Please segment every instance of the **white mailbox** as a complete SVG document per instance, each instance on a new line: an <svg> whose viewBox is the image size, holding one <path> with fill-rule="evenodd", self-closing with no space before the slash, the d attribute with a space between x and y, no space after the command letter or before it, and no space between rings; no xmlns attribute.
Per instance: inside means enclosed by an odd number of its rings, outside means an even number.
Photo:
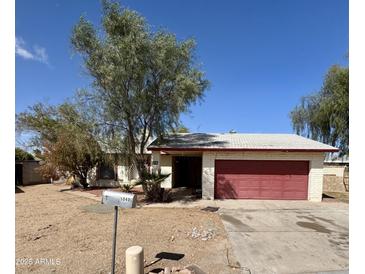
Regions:
<svg viewBox="0 0 365 274"><path fill-rule="evenodd" d="M114 206L114 219L113 232L112 255L112 269L111 274L115 274L115 265L116 243L117 230L118 214L118 208L135 208L137 200L135 195L131 193L120 192L107 190L103 191L101 203L103 204L110 205Z"/></svg>
<svg viewBox="0 0 365 274"><path fill-rule="evenodd" d="M102 192L102 204L110 205L119 207L124 208L135 208L136 206L137 198L136 200L136 195L131 193L119 192L107 190Z"/></svg>

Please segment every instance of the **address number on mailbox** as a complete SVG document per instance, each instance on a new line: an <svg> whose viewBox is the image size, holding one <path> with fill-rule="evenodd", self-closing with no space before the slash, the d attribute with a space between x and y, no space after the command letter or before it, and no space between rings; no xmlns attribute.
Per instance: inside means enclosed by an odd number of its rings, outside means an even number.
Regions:
<svg viewBox="0 0 365 274"><path fill-rule="evenodd" d="M136 206L136 195L131 193L120 192L107 190L102 192L102 204L117 206L123 208L135 208Z"/></svg>

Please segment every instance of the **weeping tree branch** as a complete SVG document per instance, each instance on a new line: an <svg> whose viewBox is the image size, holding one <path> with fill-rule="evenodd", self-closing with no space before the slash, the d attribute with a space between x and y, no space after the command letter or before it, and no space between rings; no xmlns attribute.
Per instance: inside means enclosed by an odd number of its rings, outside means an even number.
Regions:
<svg viewBox="0 0 365 274"><path fill-rule="evenodd" d="M349 69L346 67L332 66L327 73L324 80L323 85L319 92L302 98L300 104L294 108L290 115L294 131L309 138L329 144L340 148L340 154L349 154Z"/></svg>

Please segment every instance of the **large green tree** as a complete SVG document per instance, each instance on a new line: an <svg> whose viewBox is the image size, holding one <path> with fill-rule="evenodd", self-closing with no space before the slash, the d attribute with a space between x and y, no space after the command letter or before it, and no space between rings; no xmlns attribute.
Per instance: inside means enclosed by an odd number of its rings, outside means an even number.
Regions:
<svg viewBox="0 0 365 274"><path fill-rule="evenodd" d="M28 110L18 114L16 118L16 127L19 132L31 132L33 136L30 140L30 145L39 149L42 151L42 158L44 162L40 169L44 176L52 176L56 173L67 174L77 177L83 187L88 187L87 178L89 171L104 160L104 154L98 142L93 135L93 125L86 122L86 120L74 104L66 103L56 106L50 106L42 103L38 103L28 108Z"/></svg>
<svg viewBox="0 0 365 274"><path fill-rule="evenodd" d="M141 177L145 174L145 160L142 156L151 137L157 137L162 138L165 133L173 130L180 125L180 113L188 111L190 105L201 99L208 83L199 67L194 56L195 48L195 42L191 39L180 41L173 34L163 30L153 31L142 16L135 12L121 7L117 2L103 1L103 15L100 29L82 17L74 27L71 39L74 50L82 56L86 70L93 79L93 90L83 93L82 105L86 105L89 113L96 114L91 120L96 121L97 131L102 140L106 140L113 150L126 154L134 162Z"/></svg>
<svg viewBox="0 0 365 274"><path fill-rule="evenodd" d="M348 154L349 150L349 71L348 67L343 67L335 65L329 69L326 75L321 89L316 93L302 98L300 103L290 114L294 130L298 133L308 137L340 148L341 154Z"/></svg>

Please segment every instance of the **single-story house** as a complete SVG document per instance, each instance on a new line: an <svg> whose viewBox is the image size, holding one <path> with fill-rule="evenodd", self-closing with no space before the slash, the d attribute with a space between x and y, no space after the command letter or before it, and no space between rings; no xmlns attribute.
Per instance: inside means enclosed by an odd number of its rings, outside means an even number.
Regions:
<svg viewBox="0 0 365 274"><path fill-rule="evenodd" d="M152 171L172 174L163 184L164 187L188 187L202 190L202 198L209 199L266 199L299 200L321 201L323 185L323 163L327 152L338 152L337 148L293 134L246 134L228 133L220 134L198 133L187 133L185 134L172 134L161 140L155 140L148 146L148 150L152 151L151 164Z"/></svg>
<svg viewBox="0 0 365 274"><path fill-rule="evenodd" d="M114 164L110 163L101 164L92 169L92 170L88 175L88 182L91 186L102 187L117 187L123 184L127 184L138 179L138 173L136 168L132 165L130 160L123 157L119 154L114 152L106 151L107 155L108 153L110 157L115 157ZM151 162L151 151L144 150L144 158L146 159L147 169L150 170Z"/></svg>

